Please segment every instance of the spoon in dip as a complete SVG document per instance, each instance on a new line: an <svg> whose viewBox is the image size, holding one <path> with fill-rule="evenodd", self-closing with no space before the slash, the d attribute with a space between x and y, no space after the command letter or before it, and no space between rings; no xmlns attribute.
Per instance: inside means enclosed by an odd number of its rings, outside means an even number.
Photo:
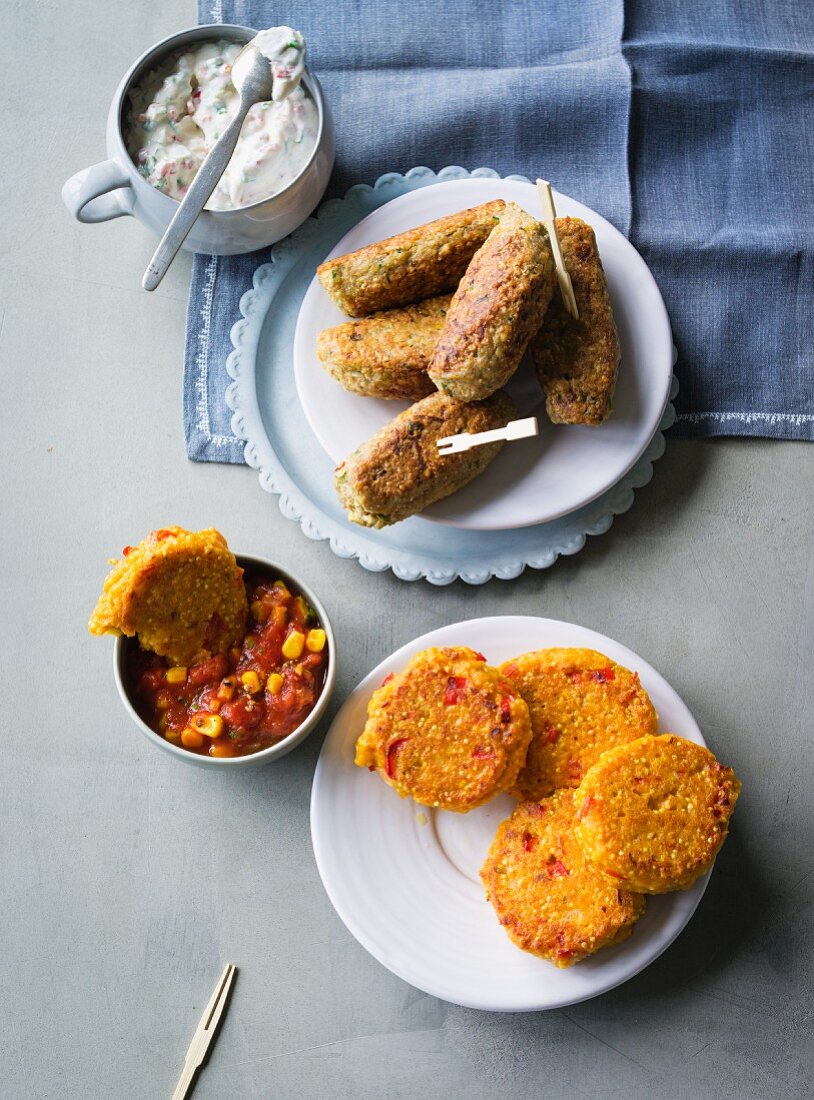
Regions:
<svg viewBox="0 0 814 1100"><path fill-rule="evenodd" d="M226 169L237 144L246 115L255 103L283 99L298 81L299 72L292 73L281 67L273 49L264 49L263 33L245 46L235 60L232 70L232 82L240 97L237 111L220 137L208 153L177 210L151 260L142 280L144 290L151 291L158 286Z"/></svg>

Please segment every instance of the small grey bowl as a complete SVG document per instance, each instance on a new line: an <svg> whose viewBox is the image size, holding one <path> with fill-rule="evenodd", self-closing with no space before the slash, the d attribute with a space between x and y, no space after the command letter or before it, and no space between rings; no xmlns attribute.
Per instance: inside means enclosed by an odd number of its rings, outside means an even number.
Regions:
<svg viewBox="0 0 814 1100"><path fill-rule="evenodd" d="M114 679L125 709L142 734L154 745L188 764L206 768L223 768L254 767L267 764L284 756L305 740L319 723L327 707L335 685L336 673L336 652L334 634L324 606L309 586L281 566L266 559L245 555L236 555L237 562L247 572L255 572L280 577L304 596L315 610L326 633L329 658L323 690L312 711L299 726L279 742L258 752L244 756L226 758L203 756L172 744L149 727L138 714L131 700L127 682L125 659L128 646L134 644L134 640L123 636L116 638L114 654Z"/></svg>

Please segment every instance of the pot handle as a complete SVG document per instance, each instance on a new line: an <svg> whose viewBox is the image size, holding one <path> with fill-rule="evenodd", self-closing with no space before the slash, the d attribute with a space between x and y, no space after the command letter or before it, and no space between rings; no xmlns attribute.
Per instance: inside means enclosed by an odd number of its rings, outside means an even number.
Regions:
<svg viewBox="0 0 814 1100"><path fill-rule="evenodd" d="M129 175L124 167L119 161L111 159L98 163L80 171L67 180L62 189L62 199L69 212L79 221L85 223L102 222L133 213L134 198Z"/></svg>

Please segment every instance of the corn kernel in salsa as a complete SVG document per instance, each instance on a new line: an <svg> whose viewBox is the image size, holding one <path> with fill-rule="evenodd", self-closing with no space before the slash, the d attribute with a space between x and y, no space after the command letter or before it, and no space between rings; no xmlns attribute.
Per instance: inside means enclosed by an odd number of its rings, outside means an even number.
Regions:
<svg viewBox="0 0 814 1100"><path fill-rule="evenodd" d="M221 758L249 755L277 743L300 726L320 698L330 657L325 632L313 607L281 581L248 575L244 580L251 614L249 629L240 646L182 669L155 654L141 650L135 638L127 645L126 664L132 699L141 718L159 735L193 753Z"/></svg>

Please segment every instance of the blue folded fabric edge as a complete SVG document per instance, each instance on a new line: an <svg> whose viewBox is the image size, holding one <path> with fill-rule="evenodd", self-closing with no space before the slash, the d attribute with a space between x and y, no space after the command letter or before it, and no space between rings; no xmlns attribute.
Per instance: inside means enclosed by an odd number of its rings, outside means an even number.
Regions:
<svg viewBox="0 0 814 1100"><path fill-rule="evenodd" d="M795 80L798 99L814 76L814 55L800 48L807 41L797 13L792 25L778 17L764 32L788 48L770 49L756 38L760 29L754 0L745 0L744 18L732 22L727 0L683 3L673 0L611 4L594 11L599 29L594 59L581 43L580 69L607 63L609 43L618 28L620 58L630 71L633 91L630 128L614 115L615 139L628 145L624 186L630 216L616 203L621 185L610 151L606 195L580 192L581 165L573 165L570 192L611 218L644 254L659 283L670 311L679 355L680 392L672 435L699 438L735 436L814 440L814 368L805 349L814 346L814 310L810 310L811 232L798 212L805 182L806 149L814 146L813 108L806 126L801 120L802 103L790 107L777 80ZM233 435L224 399L231 329L254 270L269 258L265 250L243 257L195 257L188 306L184 377L184 422L187 453L192 460L242 463L244 443ZM784 126L797 127L796 153L783 164L783 187L772 194L775 222L766 224L777 254L766 253L759 223L749 224L749 214L762 207L760 195L746 194L730 166L741 145L765 139L768 126L785 142ZM329 11L295 3L283 13L266 0L199 0L200 22L231 21L254 25L299 19L319 24ZM329 195L339 194L362 174L363 135L356 134L352 155L340 162ZM737 237L720 252L708 251L709 240L732 224ZM516 146L507 145L509 162L494 164L502 174L523 169ZM699 173L708 190L684 211L675 198L697 194ZM526 21L540 10L530 3L513 8L512 18ZM677 80L699 100L686 110L675 90ZM753 84L766 113L765 122L748 98ZM526 126L519 149L543 140ZM557 77L550 65L539 79L558 91ZM715 221L715 201L728 207L722 227ZM548 0L546 12L551 19L561 0ZM418 0L422 10L432 8L432 0ZM464 11L468 0L451 0ZM743 213L731 208L742 201Z"/></svg>

